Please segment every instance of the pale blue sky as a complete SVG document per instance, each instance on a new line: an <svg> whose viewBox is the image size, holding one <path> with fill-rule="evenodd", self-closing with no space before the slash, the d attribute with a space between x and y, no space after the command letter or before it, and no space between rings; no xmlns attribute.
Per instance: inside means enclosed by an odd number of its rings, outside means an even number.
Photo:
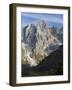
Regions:
<svg viewBox="0 0 72 90"><path fill-rule="evenodd" d="M21 23L22 27L25 25L32 23L35 24L40 20L45 20L46 22L47 24L48 22L48 26L51 27L53 26L58 27L63 27L63 14L52 14L38 13L32 13L26 12L22 12L21 15Z"/></svg>

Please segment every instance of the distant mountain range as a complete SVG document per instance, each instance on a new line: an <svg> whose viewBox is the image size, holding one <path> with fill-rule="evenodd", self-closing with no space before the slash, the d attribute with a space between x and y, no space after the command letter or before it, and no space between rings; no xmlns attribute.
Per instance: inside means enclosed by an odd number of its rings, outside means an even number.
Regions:
<svg viewBox="0 0 72 90"><path fill-rule="evenodd" d="M63 25L63 24L55 22L48 22L48 24L49 28L53 27L53 26L59 29L64 26Z"/></svg>
<svg viewBox="0 0 72 90"><path fill-rule="evenodd" d="M27 64L31 66L32 68L32 66L36 66L40 64L40 62L44 60L44 58L45 58L50 55L50 54L58 49L63 43L63 28L59 29L59 30L53 27L51 28L49 28L47 23L43 20L40 20L36 25L32 24L31 24L24 26L24 28L22 30L22 34L21 49L22 54L21 56L22 60L22 64Z"/></svg>

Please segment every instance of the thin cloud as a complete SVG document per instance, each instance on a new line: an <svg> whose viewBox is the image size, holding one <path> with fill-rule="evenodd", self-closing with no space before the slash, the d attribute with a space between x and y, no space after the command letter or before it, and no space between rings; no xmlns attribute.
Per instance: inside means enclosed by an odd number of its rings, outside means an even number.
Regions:
<svg viewBox="0 0 72 90"><path fill-rule="evenodd" d="M45 20L48 24L48 22L52 22L55 23L53 22L63 24L63 15L61 14L51 14L37 13L28 13L24 12L26 13L22 12L21 15L22 19L22 23L29 23L34 22L34 23L39 20L42 19L40 20Z"/></svg>

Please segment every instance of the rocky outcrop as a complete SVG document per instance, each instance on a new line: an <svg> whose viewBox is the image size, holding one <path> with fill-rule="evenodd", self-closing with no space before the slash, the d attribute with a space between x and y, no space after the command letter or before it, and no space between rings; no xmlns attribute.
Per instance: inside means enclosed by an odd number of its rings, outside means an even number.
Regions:
<svg viewBox="0 0 72 90"><path fill-rule="evenodd" d="M48 26L44 20L39 21L36 25L32 24L28 25L23 28L22 37L21 47L21 51L22 55L21 56L22 60L22 64L29 64L31 66L35 66L39 64L43 59L49 55L54 51L57 49L58 49L59 46L63 44L62 43L59 39L59 36L55 35L57 36L55 36L52 30L48 28Z"/></svg>

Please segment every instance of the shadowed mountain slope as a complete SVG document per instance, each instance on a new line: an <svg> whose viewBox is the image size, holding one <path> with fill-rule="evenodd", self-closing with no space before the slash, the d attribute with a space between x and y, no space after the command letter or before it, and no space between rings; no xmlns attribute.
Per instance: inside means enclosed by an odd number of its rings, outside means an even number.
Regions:
<svg viewBox="0 0 72 90"><path fill-rule="evenodd" d="M25 76L42 76L55 75L63 75L63 46L60 46L58 49L45 58L36 66L35 67L31 67L28 65L23 64L22 67L22 77Z"/></svg>

